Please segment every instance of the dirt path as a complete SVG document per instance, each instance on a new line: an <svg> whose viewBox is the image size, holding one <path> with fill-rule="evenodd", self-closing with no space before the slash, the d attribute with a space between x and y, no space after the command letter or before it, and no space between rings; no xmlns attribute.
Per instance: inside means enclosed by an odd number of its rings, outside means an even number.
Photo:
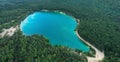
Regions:
<svg viewBox="0 0 120 62"><path fill-rule="evenodd" d="M8 36L12 36L16 30L17 28L18 30L18 26L14 27L12 27L8 29L3 29L3 31L4 32L0 33L0 38L4 37L5 35Z"/></svg>
<svg viewBox="0 0 120 62"><path fill-rule="evenodd" d="M95 47L87 41L82 38L78 33L78 29L76 29L76 34L79 38L80 39L85 43L95 50L96 54L95 53L95 57L88 57L87 55L87 58L88 62L98 62L103 60L105 55L104 56L104 52L102 52ZM80 22L80 21L79 19L78 22L78 26Z"/></svg>

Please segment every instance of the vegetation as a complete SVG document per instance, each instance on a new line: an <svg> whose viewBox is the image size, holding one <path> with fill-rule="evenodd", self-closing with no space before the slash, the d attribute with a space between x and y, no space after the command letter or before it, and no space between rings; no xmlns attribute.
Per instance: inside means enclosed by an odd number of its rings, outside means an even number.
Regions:
<svg viewBox="0 0 120 62"><path fill-rule="evenodd" d="M0 62L86 62L86 58L84 56L80 56L73 53L72 54L72 50L65 48L67 47L56 46L52 46L50 45L48 40L43 38L44 37L36 35L30 36L23 36L21 32L19 31L17 32L11 37L4 37L4 39L0 39Z"/></svg>
<svg viewBox="0 0 120 62"><path fill-rule="evenodd" d="M25 17L31 13L38 11L41 11L43 9L52 10L50 11L58 10L66 13L73 16L78 19L80 19L80 26L78 27L79 29L79 33L84 39L88 41L100 50L105 52L105 58L103 62L120 62L120 37L119 39L120 35L120 16L119 18L120 14L120 1L118 0L61 0L38 0L34 1L30 0L23 1L15 0L17 1L11 0L7 0L9 1L7 2L12 1L10 4L6 3L4 4L0 4L0 30L5 27L5 28L16 25L16 24L20 24L20 23ZM13 23L11 23L12 20L16 21ZM8 23L10 24L5 25L3 24ZM5 37L4 40L6 39ZM12 39L11 41L13 41Z"/></svg>

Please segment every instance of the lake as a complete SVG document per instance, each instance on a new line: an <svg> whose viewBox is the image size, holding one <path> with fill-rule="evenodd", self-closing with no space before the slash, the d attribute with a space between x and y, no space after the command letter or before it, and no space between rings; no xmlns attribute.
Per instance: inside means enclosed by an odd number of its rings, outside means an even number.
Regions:
<svg viewBox="0 0 120 62"><path fill-rule="evenodd" d="M20 28L23 33L23 34L27 36L36 34L41 35L42 35L46 38L49 39L49 40L52 45L56 45L65 46L72 49L77 49L81 51L88 52L90 51L88 50L90 50L88 46L83 43L77 36L75 32L75 30L77 26L77 24L76 19L68 15L59 13L60 12L46 12L42 11L44 12L40 11L42 12L36 12L30 15L23 20L20 25Z"/></svg>

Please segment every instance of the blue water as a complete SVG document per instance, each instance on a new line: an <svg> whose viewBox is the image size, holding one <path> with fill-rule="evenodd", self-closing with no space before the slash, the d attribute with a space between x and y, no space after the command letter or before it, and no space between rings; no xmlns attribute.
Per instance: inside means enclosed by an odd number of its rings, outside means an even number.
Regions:
<svg viewBox="0 0 120 62"><path fill-rule="evenodd" d="M42 35L48 39L49 39L51 44L54 45L59 45L68 47L73 49L77 49L85 52L88 52L89 50L88 46L87 46L83 43L82 42L77 36L75 32L76 31L74 31L77 26L77 23L75 19L70 16L54 12L36 12L30 15L23 21L21 23L20 27L23 33L23 34L27 35L31 35L36 34Z"/></svg>

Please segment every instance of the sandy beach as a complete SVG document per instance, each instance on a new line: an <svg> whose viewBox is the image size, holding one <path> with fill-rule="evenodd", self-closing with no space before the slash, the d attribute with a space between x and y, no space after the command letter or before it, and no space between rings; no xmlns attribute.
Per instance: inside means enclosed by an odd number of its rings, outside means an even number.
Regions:
<svg viewBox="0 0 120 62"><path fill-rule="evenodd" d="M3 31L4 32L0 33L0 38L3 38L5 36L12 36L14 33L18 28L18 26L14 27L12 27L8 29L3 29Z"/></svg>

